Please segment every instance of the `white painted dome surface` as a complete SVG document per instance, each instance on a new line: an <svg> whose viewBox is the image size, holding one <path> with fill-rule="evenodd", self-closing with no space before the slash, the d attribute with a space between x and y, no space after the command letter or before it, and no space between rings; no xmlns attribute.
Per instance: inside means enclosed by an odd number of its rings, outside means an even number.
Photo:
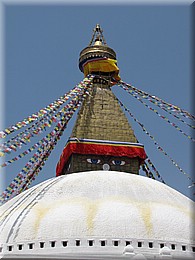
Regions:
<svg viewBox="0 0 195 260"><path fill-rule="evenodd" d="M68 241L73 244L77 240L85 244L89 240L102 240L119 241L123 243L128 240L132 242L136 253L137 241L147 244L143 241L154 243L163 243L169 247L173 244L182 246L186 246L189 251L193 252L193 230L195 230L193 210L194 205L192 201L180 193L160 182L145 177L127 173L110 171L92 171L71 174L50 179L31 188L9 201L0 208L0 219L1 223L0 228L0 242L2 245L10 245L21 244L44 241Z"/></svg>

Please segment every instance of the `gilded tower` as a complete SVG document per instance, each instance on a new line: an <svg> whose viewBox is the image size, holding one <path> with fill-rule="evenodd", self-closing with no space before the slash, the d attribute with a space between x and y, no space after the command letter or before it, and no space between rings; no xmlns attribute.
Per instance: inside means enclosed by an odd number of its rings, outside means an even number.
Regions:
<svg viewBox="0 0 195 260"><path fill-rule="evenodd" d="M120 80L119 71L117 64L115 51L107 45L103 35L103 31L98 24L94 30L93 35L88 47L85 48L80 52L79 67L86 77L90 74L94 75L93 82L93 87L90 89L89 94L84 101L80 110L70 138L64 150L57 168L57 175L86 171L97 170L110 170L121 171L138 174L140 165L145 157L143 146L139 144L130 125L117 100L111 89L114 84ZM72 151L66 153L67 149ZM70 149L70 146L75 147Z"/></svg>

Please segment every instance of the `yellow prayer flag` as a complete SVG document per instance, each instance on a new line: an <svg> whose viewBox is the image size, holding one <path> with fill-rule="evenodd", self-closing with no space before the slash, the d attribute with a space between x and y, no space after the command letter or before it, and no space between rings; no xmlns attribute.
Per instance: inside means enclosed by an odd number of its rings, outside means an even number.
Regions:
<svg viewBox="0 0 195 260"><path fill-rule="evenodd" d="M2 152L0 152L0 157L4 156L4 153Z"/></svg>

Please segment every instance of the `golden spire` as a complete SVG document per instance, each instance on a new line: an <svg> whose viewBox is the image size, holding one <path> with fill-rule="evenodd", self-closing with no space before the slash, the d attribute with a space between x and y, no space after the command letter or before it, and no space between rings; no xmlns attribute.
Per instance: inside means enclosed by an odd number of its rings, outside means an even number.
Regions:
<svg viewBox="0 0 195 260"><path fill-rule="evenodd" d="M79 67L82 72L84 72L83 68L83 64L84 64L92 59L97 58L109 58L115 60L116 60L116 55L115 51L111 48L107 46L105 39L103 35L103 31L100 26L101 25L97 24L93 31L93 34L90 42L88 46L89 47L84 48L80 53L79 63Z"/></svg>
<svg viewBox="0 0 195 260"><path fill-rule="evenodd" d="M94 31L89 46L82 50L80 54L79 64L80 70L86 75L91 74L95 75L93 82L93 88L89 89L90 94L84 101L79 112L71 135L64 149L57 167L57 176L59 175L92 170L106 170L123 171L131 173L138 174L139 170L140 164L145 157L145 153L143 147L139 144L129 123L119 104L117 99L111 89L113 83L120 79L118 74L119 70L116 64L116 54L112 48L108 47L103 36L103 31L97 23Z"/></svg>

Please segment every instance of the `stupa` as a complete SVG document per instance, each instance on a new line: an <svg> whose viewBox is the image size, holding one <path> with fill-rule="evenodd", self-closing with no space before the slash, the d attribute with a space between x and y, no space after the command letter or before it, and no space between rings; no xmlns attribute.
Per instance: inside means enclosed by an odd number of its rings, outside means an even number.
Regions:
<svg viewBox="0 0 195 260"><path fill-rule="evenodd" d="M120 106L111 89L115 82L120 79L116 58L116 53L106 44L101 27L97 25L88 47L81 51L80 55L79 66L84 75L93 74L93 87L90 91L89 96L84 100L71 135L64 149L57 165L56 176L25 191L4 204L0 209L0 250L2 258L62 259L195 259L195 243L193 233L195 228L193 211L194 203L190 199L164 184L152 179L139 175L139 169L146 157L143 145L139 143Z"/></svg>

